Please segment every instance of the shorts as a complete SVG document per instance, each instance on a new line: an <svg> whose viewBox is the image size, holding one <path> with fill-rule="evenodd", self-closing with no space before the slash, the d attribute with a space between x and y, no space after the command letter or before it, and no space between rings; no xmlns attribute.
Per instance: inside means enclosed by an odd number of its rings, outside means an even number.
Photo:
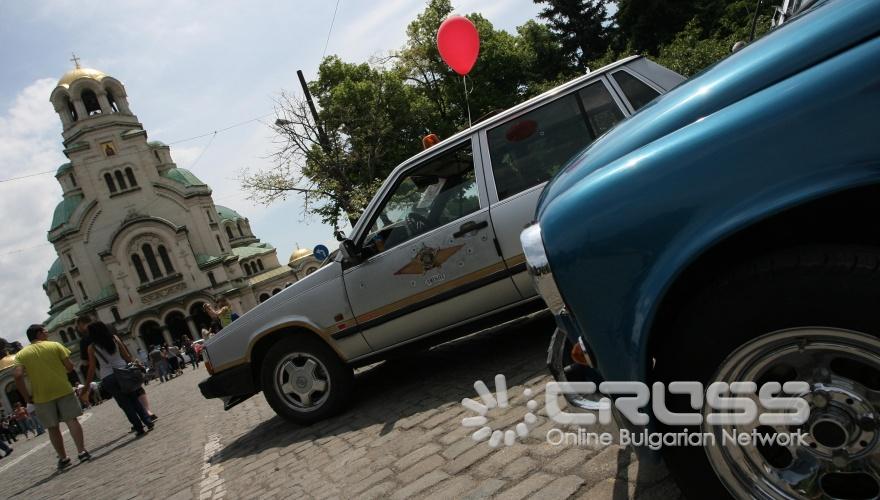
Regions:
<svg viewBox="0 0 880 500"><path fill-rule="evenodd" d="M66 422L74 419L82 414L82 409L78 399L72 391L70 394L61 397L44 403L35 403L35 412L38 418L43 425L48 428L57 427L60 422Z"/></svg>

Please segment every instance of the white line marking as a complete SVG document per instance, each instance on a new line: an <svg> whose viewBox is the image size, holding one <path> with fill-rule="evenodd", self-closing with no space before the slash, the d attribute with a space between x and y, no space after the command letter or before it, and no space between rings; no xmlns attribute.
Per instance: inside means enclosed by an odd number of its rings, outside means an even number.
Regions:
<svg viewBox="0 0 880 500"><path fill-rule="evenodd" d="M0 467L0 473L1 473L15 465L20 462L34 453L51 444L49 440L36 446L32 449L22 455L18 456L15 460ZM81 423L87 420L91 417L92 413L90 412L84 414L79 418L79 422ZM62 437L70 432L66 430L62 432Z"/></svg>
<svg viewBox="0 0 880 500"><path fill-rule="evenodd" d="M223 469L221 461L217 460L216 464L211 462L212 457L219 460L219 453L222 446L220 442L220 436L216 434L212 434L208 438L204 451L202 470L202 479L200 483L200 490L199 499L205 499L209 498L216 499L222 498L225 494L225 490L224 481L221 475Z"/></svg>

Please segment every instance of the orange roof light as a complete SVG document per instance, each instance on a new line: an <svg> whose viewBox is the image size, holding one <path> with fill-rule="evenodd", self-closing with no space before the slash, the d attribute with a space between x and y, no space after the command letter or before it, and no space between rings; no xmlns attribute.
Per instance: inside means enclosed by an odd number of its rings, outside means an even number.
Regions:
<svg viewBox="0 0 880 500"><path fill-rule="evenodd" d="M439 143L440 139L436 134L430 133L422 138L423 149L427 149Z"/></svg>

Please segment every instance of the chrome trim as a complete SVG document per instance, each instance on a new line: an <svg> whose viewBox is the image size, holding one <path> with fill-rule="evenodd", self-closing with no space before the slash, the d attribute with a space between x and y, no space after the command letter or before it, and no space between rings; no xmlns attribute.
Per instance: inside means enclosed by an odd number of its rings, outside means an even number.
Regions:
<svg viewBox="0 0 880 500"><path fill-rule="evenodd" d="M544 300L553 314L558 315L565 313L565 305L553 276L545 250L542 238L540 224L534 223L520 233L520 239L526 259L527 268L534 281L536 290Z"/></svg>

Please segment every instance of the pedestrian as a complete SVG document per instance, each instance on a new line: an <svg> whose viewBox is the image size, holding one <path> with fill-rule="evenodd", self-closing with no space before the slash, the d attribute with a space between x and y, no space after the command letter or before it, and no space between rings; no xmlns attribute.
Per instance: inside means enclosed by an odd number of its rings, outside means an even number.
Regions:
<svg viewBox="0 0 880 500"><path fill-rule="evenodd" d="M102 393L100 389L100 385L96 382L92 381L89 385L90 399L90 405L97 405L102 403L104 399ZM84 378L85 381L85 375Z"/></svg>
<svg viewBox="0 0 880 500"><path fill-rule="evenodd" d="M33 432L36 437L37 432L29 418L27 410L20 402L16 402L13 409L13 414L18 426L23 432L27 440L29 437L28 432Z"/></svg>
<svg viewBox="0 0 880 500"><path fill-rule="evenodd" d="M0 439L0 450L4 451L5 455L3 457L10 455L12 453L13 449Z"/></svg>
<svg viewBox="0 0 880 500"><path fill-rule="evenodd" d="M27 336L31 343L16 354L14 377L19 392L26 402L34 404L36 413L48 431L51 442L58 456L58 470L63 469L70 465L71 459L67 456L60 427L61 421L66 424L74 441L80 462L91 460L91 455L85 448L83 430L77 418L82 414L82 409L71 388L67 374L76 370L69 358L71 352L62 344L48 340L48 333L42 324L33 324L27 330ZM29 390L25 380L25 375L29 379L33 395Z"/></svg>
<svg viewBox="0 0 880 500"><path fill-rule="evenodd" d="M217 302L217 306L212 308L209 304L205 304L204 308L207 313L219 323L219 329L225 328L227 326L232 322L232 312L231 305L227 298L221 297Z"/></svg>
<svg viewBox="0 0 880 500"><path fill-rule="evenodd" d="M149 358L155 371L159 378L161 384L168 380L168 371L167 364L164 359L164 357L159 346L152 346L149 354Z"/></svg>
<svg viewBox="0 0 880 500"><path fill-rule="evenodd" d="M27 413L32 426L36 431L37 435L41 435L45 433L45 430L42 425L38 417L35 412L35 408L33 404L29 403L26 407Z"/></svg>
<svg viewBox="0 0 880 500"><path fill-rule="evenodd" d="M13 442L17 441L16 437L12 430L10 423L10 417L4 416L0 422L0 437L10 444Z"/></svg>
<svg viewBox="0 0 880 500"><path fill-rule="evenodd" d="M175 345L168 346L168 360L171 367L172 372L177 376L182 374L182 359L179 347Z"/></svg>
<svg viewBox="0 0 880 500"><path fill-rule="evenodd" d="M122 383L114 369L124 369L134 360L123 343L117 336L112 334L106 324L96 320L88 326L91 342L88 353L89 365L85 387L89 387L94 378L97 358L102 360L100 375L103 387L111 394L134 428L137 438L146 434L146 428L152 430L154 423L138 399L136 390L126 390L122 388ZM87 401L89 390L81 398Z"/></svg>
<svg viewBox="0 0 880 500"><path fill-rule="evenodd" d="M199 362L198 359L198 354L194 346L194 343L190 340L185 346L185 351L190 361L193 370L197 370Z"/></svg>

